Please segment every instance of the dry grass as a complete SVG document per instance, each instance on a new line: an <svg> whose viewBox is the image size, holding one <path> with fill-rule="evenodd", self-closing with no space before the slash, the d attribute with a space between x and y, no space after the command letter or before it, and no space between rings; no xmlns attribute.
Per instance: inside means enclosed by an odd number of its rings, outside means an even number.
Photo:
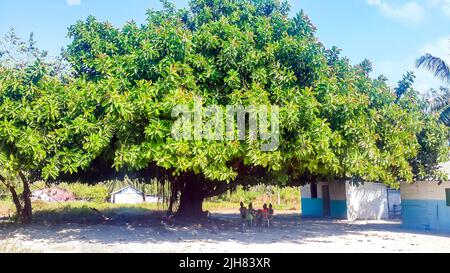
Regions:
<svg viewBox="0 0 450 273"><path fill-rule="evenodd" d="M0 241L0 253L35 253L39 252L35 250L27 247L17 245L17 244L13 242L8 240L3 240L5 241Z"/></svg>
<svg viewBox="0 0 450 273"><path fill-rule="evenodd" d="M33 212L35 219L46 220L59 220L59 221L80 219L87 218L98 218L99 212L108 217L118 214L125 214L129 215L138 214L144 214L150 211L163 211L167 209L167 207L160 204L154 204L148 203L132 205L120 204L115 204L104 202L100 203L92 202L85 202L81 201L57 203L49 203L38 201L33 203ZM212 212L234 212L238 213L239 204L230 202L218 201L214 202L206 201L203 206L203 209ZM11 201L0 201L0 218L13 217L15 213L14 207ZM278 212L283 211L298 212L300 208L294 204L291 206L280 206L274 205L274 209ZM259 208L262 207L263 203L257 201L253 203L255 208Z"/></svg>
<svg viewBox="0 0 450 273"><path fill-rule="evenodd" d="M12 202L4 200L0 200L0 217L9 217L13 216L15 209L14 211L14 207L12 203Z"/></svg>

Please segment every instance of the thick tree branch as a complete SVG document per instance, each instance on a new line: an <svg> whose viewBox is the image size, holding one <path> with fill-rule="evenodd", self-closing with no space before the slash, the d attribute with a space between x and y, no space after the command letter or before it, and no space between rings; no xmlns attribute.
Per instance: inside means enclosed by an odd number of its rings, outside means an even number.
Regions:
<svg viewBox="0 0 450 273"><path fill-rule="evenodd" d="M14 187L13 186L9 186L8 188L12 196L13 202L16 208L17 215L20 217L23 209L21 204L20 199Z"/></svg>
<svg viewBox="0 0 450 273"><path fill-rule="evenodd" d="M32 209L31 198L32 193L31 192L30 185L28 180L23 173L19 171L19 177L21 178L23 186L23 190L22 197L24 201L24 210L29 214L31 214Z"/></svg>
<svg viewBox="0 0 450 273"><path fill-rule="evenodd" d="M19 216L22 210L22 206L20 200L20 199L15 189L12 185L8 183L6 178L4 176L0 175L0 181L7 187L11 194L13 201L14 204L16 208L17 214L18 212Z"/></svg>

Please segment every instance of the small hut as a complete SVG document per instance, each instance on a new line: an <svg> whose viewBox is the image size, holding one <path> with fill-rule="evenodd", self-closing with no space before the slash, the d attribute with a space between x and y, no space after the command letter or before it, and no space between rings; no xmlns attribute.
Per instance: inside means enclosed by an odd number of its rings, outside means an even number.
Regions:
<svg viewBox="0 0 450 273"><path fill-rule="evenodd" d="M400 208L400 204L394 204L391 202L400 202L399 198L388 198L392 195L399 196L399 191L386 188L385 184L368 182L360 183L356 183L348 181L342 182L333 181L331 182L321 182L309 184L301 188L302 217L311 217L320 218L325 217L329 218L355 220L389 219L390 215L390 207L396 208Z"/></svg>
<svg viewBox="0 0 450 273"><path fill-rule="evenodd" d="M402 193L402 213L403 227L411 229L415 229L430 230L440 232L450 232L450 181L422 181L411 184L404 183L401 185ZM450 162L442 165L441 169L450 176Z"/></svg>

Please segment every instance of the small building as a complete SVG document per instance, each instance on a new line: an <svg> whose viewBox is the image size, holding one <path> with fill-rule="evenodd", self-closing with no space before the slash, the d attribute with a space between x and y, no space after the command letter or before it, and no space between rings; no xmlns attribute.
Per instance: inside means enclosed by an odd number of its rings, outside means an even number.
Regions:
<svg viewBox="0 0 450 273"><path fill-rule="evenodd" d="M112 193L111 194L110 201L111 203L120 204L130 204L151 203L156 203L158 200L157 196L149 195L147 195L141 191L131 186L128 186Z"/></svg>
<svg viewBox="0 0 450 273"><path fill-rule="evenodd" d="M339 182L320 182L309 184L301 188L301 203L302 217L328 217L342 219L347 217L347 212L345 183Z"/></svg>
<svg viewBox="0 0 450 273"><path fill-rule="evenodd" d="M402 193L402 212L403 228L414 229L430 230L440 232L450 232L450 181L439 182L435 181L422 181L411 184L404 183L401 185ZM446 172L450 176L450 162L442 165L442 170Z"/></svg>
<svg viewBox="0 0 450 273"><path fill-rule="evenodd" d="M400 202L400 199L388 198L390 194L399 195L399 191L389 190L384 184L367 182L358 184L349 181L344 182L331 181L333 182L321 182L309 184L301 188L302 217L326 217L338 219L358 220L381 219L388 219L390 215L389 205L389 201L394 202ZM400 204L391 204L392 207L400 207Z"/></svg>

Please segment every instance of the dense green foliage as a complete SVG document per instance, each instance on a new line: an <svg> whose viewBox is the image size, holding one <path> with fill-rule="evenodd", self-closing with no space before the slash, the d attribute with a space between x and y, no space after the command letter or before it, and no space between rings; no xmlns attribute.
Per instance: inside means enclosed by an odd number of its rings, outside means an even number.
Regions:
<svg viewBox="0 0 450 273"><path fill-rule="evenodd" d="M299 187L284 187L282 188L263 184L257 185L245 189L243 186L238 186L235 191L210 198L208 201L225 204L227 203L234 204L234 209L241 201L248 205L251 201L255 207L262 207L263 203L267 204L272 203L275 207L279 209L282 207L286 209L297 208L299 207L301 196Z"/></svg>
<svg viewBox="0 0 450 273"><path fill-rule="evenodd" d="M424 114L418 97L408 84L392 91L383 77L369 78L373 66L367 59L355 67L334 48L328 50L315 38L315 28L303 11L290 19L288 3L273 0L192 0L188 10L176 10L171 3L164 1L164 9L160 11L149 10L146 24L139 26L132 21L119 29L90 17L69 27L69 36L73 39L66 52L73 73L69 79L52 76L40 61L21 69L6 67L0 69L0 165L11 175L23 170L53 180L64 174L89 170L100 160L121 171L149 170L154 176L169 179L183 195L193 190L192 180L202 184L196 189L200 198L217 195L239 184L266 182L287 185L297 185L324 178L346 179L351 178L382 182L397 187L400 181L412 181L419 174L416 170L433 169L439 162L448 158L446 143L448 132L434 117ZM173 121L171 111L177 104L191 104L200 99L204 105L280 105L280 146L276 152L261 152L258 143L243 141L175 141L170 134Z"/></svg>

